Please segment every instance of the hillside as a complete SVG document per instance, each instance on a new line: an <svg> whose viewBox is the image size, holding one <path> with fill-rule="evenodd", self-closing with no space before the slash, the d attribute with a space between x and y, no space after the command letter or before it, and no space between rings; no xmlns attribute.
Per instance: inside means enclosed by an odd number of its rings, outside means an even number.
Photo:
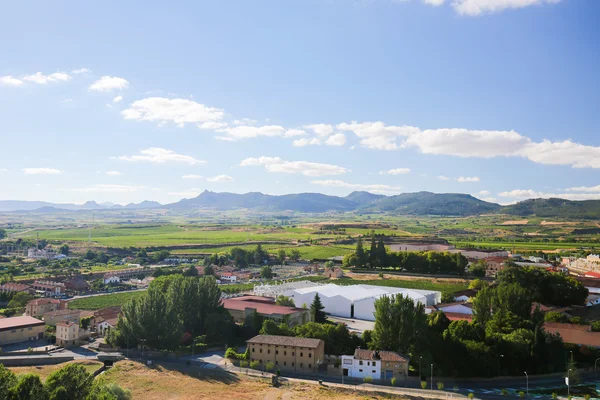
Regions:
<svg viewBox="0 0 600 400"><path fill-rule="evenodd" d="M505 206L501 208L501 212L508 214L523 216L553 217L576 218L582 218L587 219L600 217L600 200L573 201L557 198L543 199L531 199L519 202L513 205Z"/></svg>
<svg viewBox="0 0 600 400"><path fill-rule="evenodd" d="M368 204L385 197L387 197L383 195L379 195L364 191L354 191L345 197L345 198L354 202L360 205Z"/></svg>
<svg viewBox="0 0 600 400"><path fill-rule="evenodd" d="M374 202L363 207L361 211L380 212L390 212L399 214L420 215L446 215L467 216L499 211L500 207L498 204L486 202L467 194L440 194L428 192L419 192L417 193L408 193L382 198Z"/></svg>

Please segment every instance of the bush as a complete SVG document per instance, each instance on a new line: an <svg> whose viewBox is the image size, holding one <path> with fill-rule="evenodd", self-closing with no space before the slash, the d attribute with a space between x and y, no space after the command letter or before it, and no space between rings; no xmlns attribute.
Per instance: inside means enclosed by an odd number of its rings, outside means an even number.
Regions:
<svg viewBox="0 0 600 400"><path fill-rule="evenodd" d="M272 371L274 369L275 365L274 363L269 361L265 365L265 369L268 371Z"/></svg>
<svg viewBox="0 0 600 400"><path fill-rule="evenodd" d="M524 398L525 396L525 392L521 391L519 393L518 392L519 398Z"/></svg>
<svg viewBox="0 0 600 400"><path fill-rule="evenodd" d="M585 400L589 400L591 399L591 395L589 394L585 394L584 397Z"/></svg>
<svg viewBox="0 0 600 400"><path fill-rule="evenodd" d="M501 395L503 396L507 396L508 394L508 390L506 389L502 389L501 391Z"/></svg>
<svg viewBox="0 0 600 400"><path fill-rule="evenodd" d="M425 381L421 381L421 387L422 389L426 389L427 385L427 382Z"/></svg>
<svg viewBox="0 0 600 400"><path fill-rule="evenodd" d="M276 375L278 378L281 374L281 373L280 369L277 369L276 371Z"/></svg>
<svg viewBox="0 0 600 400"><path fill-rule="evenodd" d="M363 382L366 383L372 383L373 379L371 376L366 376L363 378Z"/></svg>
<svg viewBox="0 0 600 400"><path fill-rule="evenodd" d="M470 399L474 399L474 394L475 393L471 392L468 394L468 398Z"/></svg>
<svg viewBox="0 0 600 400"><path fill-rule="evenodd" d="M438 382L437 385L438 390L443 390L444 388L444 383L442 382Z"/></svg>
<svg viewBox="0 0 600 400"><path fill-rule="evenodd" d="M241 360L239 364L240 367L243 368L247 368L249 364L249 362L245 360Z"/></svg>
<svg viewBox="0 0 600 400"><path fill-rule="evenodd" d="M391 384L392 386L396 386L397 382L397 378L393 377L391 380Z"/></svg>
<svg viewBox="0 0 600 400"><path fill-rule="evenodd" d="M553 400L556 400L558 398L558 394L555 392L553 392L551 396Z"/></svg>
<svg viewBox="0 0 600 400"><path fill-rule="evenodd" d="M260 365L260 363L259 362L255 360L256 361L251 361L249 365L250 365L250 368L255 369L259 369Z"/></svg>

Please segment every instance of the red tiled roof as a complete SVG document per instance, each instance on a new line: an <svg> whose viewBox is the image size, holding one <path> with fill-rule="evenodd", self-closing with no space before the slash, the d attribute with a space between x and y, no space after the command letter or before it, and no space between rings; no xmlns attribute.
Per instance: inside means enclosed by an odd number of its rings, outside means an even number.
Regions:
<svg viewBox="0 0 600 400"><path fill-rule="evenodd" d="M377 360L393 362L408 362L408 358L405 357L397 353L389 351L376 351L365 349L356 349L354 355L354 359L365 360Z"/></svg>
<svg viewBox="0 0 600 400"><path fill-rule="evenodd" d="M600 273L592 271L588 272L587 271L584 275L585 277L596 278L600 278Z"/></svg>
<svg viewBox="0 0 600 400"><path fill-rule="evenodd" d="M468 321L472 321L473 319L473 315L467 314L448 312L444 312L445 316L451 321L462 320Z"/></svg>
<svg viewBox="0 0 600 400"><path fill-rule="evenodd" d="M269 335L259 335L254 337L247 341L247 343L254 344L277 345L296 347L312 348L316 348L323 342L321 339L317 339L294 337L285 336Z"/></svg>
<svg viewBox="0 0 600 400"><path fill-rule="evenodd" d="M229 310L243 311L247 308L251 308L256 309L257 313L265 315L271 315L275 314L284 315L289 315L304 311L306 310L293 307L281 306L274 304L270 304L262 301L244 300L242 301L234 299L223 299L222 302L224 307Z"/></svg>
<svg viewBox="0 0 600 400"><path fill-rule="evenodd" d="M35 305L54 304L61 304L61 300L57 299L41 298L39 299L35 299L28 302L28 305Z"/></svg>
<svg viewBox="0 0 600 400"><path fill-rule="evenodd" d="M15 317L0 319L0 331L13 329L21 327L26 327L33 326L44 325L44 322L38 319L28 316L18 316L20 317Z"/></svg>
<svg viewBox="0 0 600 400"><path fill-rule="evenodd" d="M57 326L61 326L70 327L77 324L73 323L75 322L69 321L61 321L57 323Z"/></svg>
<svg viewBox="0 0 600 400"><path fill-rule="evenodd" d="M23 284L12 282L10 282L0 286L0 290L7 291L21 291L26 290L30 288L30 285Z"/></svg>
<svg viewBox="0 0 600 400"><path fill-rule="evenodd" d="M564 342L573 344L590 346L591 347L600 347L600 332L592 332L590 325L579 325L556 323L544 323L544 329L549 333L559 334Z"/></svg>
<svg viewBox="0 0 600 400"><path fill-rule="evenodd" d="M495 256L491 256L484 259L487 261L498 262L502 263L507 260L508 260L508 257L501 257Z"/></svg>

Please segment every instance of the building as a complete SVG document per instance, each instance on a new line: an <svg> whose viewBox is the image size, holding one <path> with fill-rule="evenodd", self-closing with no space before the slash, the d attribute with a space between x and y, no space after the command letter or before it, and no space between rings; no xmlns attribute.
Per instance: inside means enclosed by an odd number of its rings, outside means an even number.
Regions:
<svg viewBox="0 0 600 400"><path fill-rule="evenodd" d="M479 290L473 289L466 289L464 290L455 292L453 295L454 295L454 301L457 302L465 302L469 301L477 295L478 291Z"/></svg>
<svg viewBox="0 0 600 400"><path fill-rule="evenodd" d="M103 337L108 333L108 331L116 327L117 325L118 319L118 315L107 319L105 319L102 317L98 317L96 320L96 330L98 334L99 335Z"/></svg>
<svg viewBox="0 0 600 400"><path fill-rule="evenodd" d="M47 312L48 313L43 314L43 318L46 325L52 326L56 326L60 322L71 322L79 324L81 316L81 311L79 310L59 309L59 310Z"/></svg>
<svg viewBox="0 0 600 400"><path fill-rule="evenodd" d="M491 277L496 277L499 272L504 269L505 263L508 259L508 257L498 257L492 256L494 257L489 257L485 258L486 268L486 276Z"/></svg>
<svg viewBox="0 0 600 400"><path fill-rule="evenodd" d="M26 306L26 315L38 318L42 318L43 315L49 312L65 309L67 304L63 301L56 299L42 298L40 299L35 299L28 302Z"/></svg>
<svg viewBox="0 0 600 400"><path fill-rule="evenodd" d="M258 335L247 341L251 361L257 361L263 366L269 362L274 364L275 369L285 370L302 373L315 373L324 359L324 341L320 339L315 339L269 335Z"/></svg>
<svg viewBox="0 0 600 400"><path fill-rule="evenodd" d="M469 259L479 260L484 259L491 257L501 257L505 258L509 256L509 252L505 250L476 249L452 249L447 252L454 253L461 253L465 257Z"/></svg>
<svg viewBox="0 0 600 400"><path fill-rule="evenodd" d="M89 290L90 288L88 282L80 276L76 276L64 281L65 288L69 291L74 292L85 292Z"/></svg>
<svg viewBox="0 0 600 400"><path fill-rule="evenodd" d="M600 332L592 332L590 325L579 325L563 323L552 323L546 322L544 325L544 330L549 333L558 334L562 337L563 342L582 346L595 347L600 347Z"/></svg>
<svg viewBox="0 0 600 400"><path fill-rule="evenodd" d="M344 376L362 379L366 377L370 377L376 380L390 380L394 378L408 377L408 370L409 358L394 352L388 351L376 351L358 348L353 355L343 355L341 358L342 372Z"/></svg>
<svg viewBox="0 0 600 400"><path fill-rule="evenodd" d="M56 346L70 347L76 345L79 338L79 325L73 322L69 321L63 321L56 324Z"/></svg>
<svg viewBox="0 0 600 400"><path fill-rule="evenodd" d="M36 281L32 284L32 288L39 294L46 296L59 296L65 293L66 288L64 283L60 282L46 281Z"/></svg>
<svg viewBox="0 0 600 400"><path fill-rule="evenodd" d="M230 282L230 283L238 281L237 280L237 276L231 272L223 272L219 274L218 275L220 280L226 282Z"/></svg>
<svg viewBox="0 0 600 400"><path fill-rule="evenodd" d="M104 335L105 331L109 326L114 327L118 318L121 313L121 306L113 306L94 311L92 316L93 316L90 327L90 330L95 330L100 334ZM98 328L102 325L101 329Z"/></svg>
<svg viewBox="0 0 600 400"><path fill-rule="evenodd" d="M428 251L445 252L456 248L452 245L441 243L397 243L389 245L391 251L398 252L411 252Z"/></svg>
<svg viewBox="0 0 600 400"><path fill-rule="evenodd" d="M45 259L50 260L55 258L56 256L56 252L52 249L41 249L41 250L37 248L29 248L28 251L27 258L34 259Z"/></svg>
<svg viewBox="0 0 600 400"><path fill-rule="evenodd" d="M0 286L0 292L7 293L25 292L29 293L33 291L30 285L12 282L8 282Z"/></svg>
<svg viewBox="0 0 600 400"><path fill-rule="evenodd" d="M280 322L286 321L291 326L293 326L310 322L310 311L306 309L276 305L274 298L255 296L244 296L240 297L232 298L222 300L223 305L229 312L237 323L247 322L249 318L253 318L256 312L261 316L267 318Z"/></svg>
<svg viewBox="0 0 600 400"><path fill-rule="evenodd" d="M313 286L301 287L297 289L293 289L293 285L287 286L292 288L283 293L286 296L292 298L296 306L304 304L310 305L314 299L317 293L324 307L325 312L335 316L374 321L375 301L382 296L399 295L407 296L415 301L427 306L438 304L441 300L441 292L437 291L420 290L366 285L356 285L342 286L333 284L321 285L313 284Z"/></svg>
<svg viewBox="0 0 600 400"><path fill-rule="evenodd" d="M335 268L329 268L324 271L323 275L331 279L332 278L340 278L344 276L344 274L341 268L337 267L333 267Z"/></svg>
<svg viewBox="0 0 600 400"><path fill-rule="evenodd" d="M104 284L117 284L121 282L121 278L119 276L112 273L109 273L104 275L103 280Z"/></svg>
<svg viewBox="0 0 600 400"><path fill-rule="evenodd" d="M589 278L596 278L596 279L600 278L600 272L590 271L589 271L584 274L584 277Z"/></svg>
<svg viewBox="0 0 600 400"><path fill-rule="evenodd" d="M4 345L36 340L44 338L45 326L44 321L28 316L20 316L16 317L0 319L0 346Z"/></svg>
<svg viewBox="0 0 600 400"><path fill-rule="evenodd" d="M468 317L472 318L473 314L472 304L464 302L457 302L453 303L448 303L438 304L434 306L429 306L425 308L426 315L437 311L442 311L446 314L452 314L464 315Z"/></svg>

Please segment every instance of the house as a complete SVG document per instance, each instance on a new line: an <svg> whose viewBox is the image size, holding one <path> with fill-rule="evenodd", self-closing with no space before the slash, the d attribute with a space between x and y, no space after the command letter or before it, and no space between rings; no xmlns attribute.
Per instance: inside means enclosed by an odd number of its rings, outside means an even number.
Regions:
<svg viewBox="0 0 600 400"><path fill-rule="evenodd" d="M472 304L465 302L457 302L453 303L443 303L432 306L429 306L425 308L426 315L436 311L442 311L446 314L450 313L457 314L467 315L472 316L473 314Z"/></svg>
<svg viewBox="0 0 600 400"><path fill-rule="evenodd" d="M121 282L121 278L120 277L116 275L111 273L108 273L104 275L103 280L104 284L117 284Z"/></svg>
<svg viewBox="0 0 600 400"><path fill-rule="evenodd" d="M108 307L94 311L92 316L93 316L90 327L90 330L96 330L99 334L98 326L105 321L109 322L103 325L105 329L108 325L115 326L111 325L111 321L116 321L121 313L121 306L111 306L113 307Z"/></svg>
<svg viewBox="0 0 600 400"><path fill-rule="evenodd" d="M76 345L79 338L79 325L73 322L69 321L63 321L56 324L56 346L69 347Z"/></svg>
<svg viewBox="0 0 600 400"><path fill-rule="evenodd" d="M232 283L237 281L237 276L231 272L222 272L218 274L220 280L223 281Z"/></svg>
<svg viewBox="0 0 600 400"><path fill-rule="evenodd" d="M508 260L508 257L497 257L489 257L485 258L486 266L486 276L491 277L496 277L498 273L504 269L505 265L504 263Z"/></svg>
<svg viewBox="0 0 600 400"><path fill-rule="evenodd" d="M600 295L596 294L589 294L587 298L585 304L588 307L594 306L600 304Z"/></svg>
<svg viewBox="0 0 600 400"><path fill-rule="evenodd" d="M323 275L331 279L332 278L340 278L344 276L344 274L341 268L337 267L333 267L335 268L329 268L324 271Z"/></svg>
<svg viewBox="0 0 600 400"><path fill-rule="evenodd" d="M276 304L273 298L257 296L244 296L228 299L223 299L222 303L225 309L227 309L237 323L245 322L254 317L255 312L264 318L268 318L278 322L286 321L291 326L307 323L311 321L310 311L306 309L293 307L281 306Z"/></svg>
<svg viewBox="0 0 600 400"><path fill-rule="evenodd" d="M563 342L582 346L595 347L600 347L600 332L592 332L590 325L579 325L563 323L554 323L546 322L544 325L544 330L549 333L558 334L562 337Z"/></svg>
<svg viewBox="0 0 600 400"><path fill-rule="evenodd" d="M55 251L51 249L41 249L41 250L37 248L29 248L28 251L27 258L34 259L48 259L46 260L54 259L56 255Z"/></svg>
<svg viewBox="0 0 600 400"><path fill-rule="evenodd" d="M500 257L505 258L509 256L509 252L505 250L476 249L451 249L447 252L454 253L461 253L465 257L469 259L479 260L484 259L491 257Z"/></svg>
<svg viewBox="0 0 600 400"><path fill-rule="evenodd" d="M33 291L30 285L12 282L8 282L0 286L0 292L7 293L25 292L29 293Z"/></svg>
<svg viewBox="0 0 600 400"><path fill-rule="evenodd" d="M390 247L391 251L396 252L401 252L399 251L408 252L433 251L439 252L443 252L448 251L454 249L454 246L452 245L441 243L401 243L397 244L391 244Z"/></svg>
<svg viewBox="0 0 600 400"><path fill-rule="evenodd" d="M80 276L76 276L64 281L65 288L70 291L75 292L85 292L89 290L90 288L88 282Z"/></svg>
<svg viewBox="0 0 600 400"><path fill-rule="evenodd" d="M44 338L45 326L44 321L28 316L18 316L20 317L15 317L0 319L0 346L10 344L36 340Z"/></svg>
<svg viewBox="0 0 600 400"><path fill-rule="evenodd" d="M275 369L285 370L302 373L315 373L324 359L324 341L320 339L316 339L270 335L258 335L247 341L250 357L250 361L258 361L261 366L265 366L269 362L273 363Z"/></svg>
<svg viewBox="0 0 600 400"><path fill-rule="evenodd" d="M103 337L108 333L108 331L116 327L117 325L118 320L118 316L113 317L108 319L105 319L101 317L98 318L96 322L96 330L99 335Z"/></svg>
<svg viewBox="0 0 600 400"><path fill-rule="evenodd" d="M342 372L344 376L363 379L368 376L377 380L390 380L393 378L408 377L408 368L409 358L394 352L388 351L376 351L358 348L353 355L343 355L341 358Z"/></svg>
<svg viewBox="0 0 600 400"><path fill-rule="evenodd" d="M584 274L584 277L589 278L600 278L600 273L598 272L593 271L589 271Z"/></svg>
<svg viewBox="0 0 600 400"><path fill-rule="evenodd" d="M467 290L458 291L453 294L454 296L454 301L457 302L465 302L469 301L474 297L477 295L478 291L475 289L465 289Z"/></svg>
<svg viewBox="0 0 600 400"><path fill-rule="evenodd" d="M25 315L40 318L45 314L49 312L66 309L66 302L57 299L41 298L29 301L26 306L26 310Z"/></svg>
<svg viewBox="0 0 600 400"><path fill-rule="evenodd" d="M60 322L71 322L79 324L81 316L81 310L59 309L59 310L47 312L48 313L43 314L43 318L46 325L52 326L56 326Z"/></svg>
<svg viewBox="0 0 600 400"><path fill-rule="evenodd" d="M66 288L64 283L60 282L46 281L35 281L32 285L33 289L38 293L45 296L59 296L65 293Z"/></svg>

